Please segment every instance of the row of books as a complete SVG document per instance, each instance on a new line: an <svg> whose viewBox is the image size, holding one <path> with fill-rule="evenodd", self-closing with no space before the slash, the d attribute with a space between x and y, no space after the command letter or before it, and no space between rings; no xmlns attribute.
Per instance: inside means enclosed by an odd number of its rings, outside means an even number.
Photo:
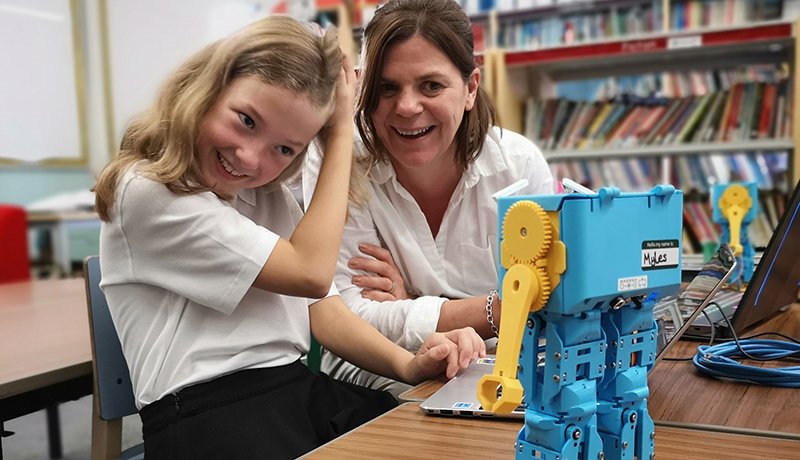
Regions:
<svg viewBox="0 0 800 460"><path fill-rule="evenodd" d="M615 76L600 78L560 81L553 84L551 93L556 97L577 100L597 100L612 99L627 95L632 95L643 98L655 97L673 98L691 96L700 96L713 92L729 90L737 83L758 82L777 83L790 77L790 68L789 63L764 63L742 66L702 70L699 69Z"/></svg>
<svg viewBox="0 0 800 460"><path fill-rule="evenodd" d="M735 153L682 156L672 158L670 180L686 191L694 191L706 194L715 183L728 183L733 181L752 182L756 183L759 189L764 191L777 190L785 190L789 164L789 152L758 152L750 153L739 152Z"/></svg>
<svg viewBox="0 0 800 460"><path fill-rule="evenodd" d="M547 160L553 176L559 183L565 177L573 180L591 189L596 189L603 186L615 186L626 192L647 191L657 184L667 181L687 193L708 193L713 184L737 181L755 182L761 191L786 190L789 154L785 152L756 152L752 153L693 155L660 158L652 156L646 157L612 158L574 160ZM665 166L670 171L664 172Z"/></svg>
<svg viewBox="0 0 800 460"><path fill-rule="evenodd" d="M525 135L532 139L545 151L561 149L609 149L642 146L718 142L732 142L759 139L784 139L792 137L791 108L791 80L786 78L774 83L752 81L735 84L728 90L676 98L623 96L611 100L579 101L563 98L542 100L530 99L527 104L525 118Z"/></svg>
<svg viewBox="0 0 800 460"><path fill-rule="evenodd" d="M784 19L784 0L673 0L670 7L671 30L689 30L737 25L758 22ZM793 9L787 8L785 12L789 13ZM791 0L785 3L793 3Z"/></svg>
<svg viewBox="0 0 800 460"><path fill-rule="evenodd" d="M527 18L511 18L500 21L497 37L497 46L510 50L531 50L603 40L618 39L626 36L660 32L662 28L662 13L661 0L651 0L640 4L618 6L614 5L591 11L567 13L556 15L538 16Z"/></svg>
<svg viewBox="0 0 800 460"><path fill-rule="evenodd" d="M721 227L719 223L713 221L712 208L707 196L697 195L688 197L684 202L683 220L684 252L693 253L701 253L703 245L709 243L716 243L720 242ZM777 226L779 220L785 209L786 199L783 193L763 193L759 195L757 204L758 208L755 219L746 226L747 235L750 242L757 250L764 250Z"/></svg>
<svg viewBox="0 0 800 460"><path fill-rule="evenodd" d="M484 15L492 11L500 12L498 28L495 32L497 45L508 50L532 50L605 40L621 39L638 35L664 32L663 0L636 0L613 2L597 2L582 0L460 0L468 14L475 16L475 23L487 22ZM800 0L672 0L668 5L670 16L670 31L698 30L750 24L778 20L796 20L800 12ZM482 37L488 37L489 33L481 33Z"/></svg>

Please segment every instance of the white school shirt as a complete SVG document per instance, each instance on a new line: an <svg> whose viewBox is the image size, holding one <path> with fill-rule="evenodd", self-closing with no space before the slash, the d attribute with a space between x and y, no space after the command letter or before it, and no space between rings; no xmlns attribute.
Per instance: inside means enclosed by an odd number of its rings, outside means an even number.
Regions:
<svg viewBox="0 0 800 460"><path fill-rule="evenodd" d="M228 203L210 192L177 196L161 184L129 170L119 183L110 222L102 225L100 239L101 284L130 370L137 407L142 407L182 388L241 370L284 365L295 361L310 348L310 335L308 305L316 300L286 296L251 287L280 237L288 238L302 214L300 206L284 186L273 192L256 189L244 190Z"/></svg>
<svg viewBox="0 0 800 460"><path fill-rule="evenodd" d="M434 239L423 214L412 196L397 181L394 170L390 163L380 163L373 168L368 191L371 195L366 207L350 206L337 265L335 284L349 308L365 319L392 341L415 353L426 337L436 331L441 305L447 300L487 294L498 286L498 219L497 204L491 195L521 179L528 179L529 185L518 194L553 194L553 181L551 173L541 152L530 140L512 131L494 128L489 131L479 156L464 173L450 200L438 233ZM418 298L411 300L379 302L363 299L360 288L352 284L351 277L362 272L348 268L347 261L354 256L366 257L357 247L362 242L383 246L389 250L409 292ZM321 163L319 151L309 151L303 178L304 198L309 200ZM367 155L362 142L356 140L356 155Z"/></svg>

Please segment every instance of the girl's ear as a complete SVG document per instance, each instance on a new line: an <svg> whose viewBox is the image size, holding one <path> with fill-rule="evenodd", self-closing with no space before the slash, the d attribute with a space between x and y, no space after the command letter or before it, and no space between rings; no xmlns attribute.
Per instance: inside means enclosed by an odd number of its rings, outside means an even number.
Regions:
<svg viewBox="0 0 800 460"><path fill-rule="evenodd" d="M467 82L467 95L465 103L465 111L470 111L474 106L478 90L480 84L480 80L481 76L480 69L476 67L469 76Z"/></svg>

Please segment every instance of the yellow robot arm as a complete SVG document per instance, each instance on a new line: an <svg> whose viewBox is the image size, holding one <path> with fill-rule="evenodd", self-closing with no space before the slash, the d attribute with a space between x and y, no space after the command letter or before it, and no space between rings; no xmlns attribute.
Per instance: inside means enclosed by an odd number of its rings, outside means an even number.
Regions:
<svg viewBox="0 0 800 460"><path fill-rule="evenodd" d="M740 256L743 251L743 247L741 243L741 233L742 223L745 217L752 206L752 202L747 188L740 184L732 184L726 188L718 202L718 206L722 215L728 220L730 232L730 239L729 244L735 255Z"/></svg>
<svg viewBox="0 0 800 460"><path fill-rule="evenodd" d="M509 208L503 220L503 238L501 242L501 263L507 270L503 282L503 294L500 327L500 337L493 373L483 377L478 384L478 398L483 407L498 413L510 413L522 402L523 389L517 377L517 361L528 314L539 310L545 306L552 290L558 283L565 268L565 248L562 242L552 237L558 234L557 219L551 217L535 202L524 200L516 203Z"/></svg>

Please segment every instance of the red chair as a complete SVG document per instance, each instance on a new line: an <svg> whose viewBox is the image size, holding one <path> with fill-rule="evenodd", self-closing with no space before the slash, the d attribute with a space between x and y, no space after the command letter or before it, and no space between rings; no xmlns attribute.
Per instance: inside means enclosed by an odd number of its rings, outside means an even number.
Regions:
<svg viewBox="0 0 800 460"><path fill-rule="evenodd" d="M0 204L0 283L4 283L27 280L31 278L30 263L29 257L27 217L25 209L19 206L6 204Z"/></svg>

